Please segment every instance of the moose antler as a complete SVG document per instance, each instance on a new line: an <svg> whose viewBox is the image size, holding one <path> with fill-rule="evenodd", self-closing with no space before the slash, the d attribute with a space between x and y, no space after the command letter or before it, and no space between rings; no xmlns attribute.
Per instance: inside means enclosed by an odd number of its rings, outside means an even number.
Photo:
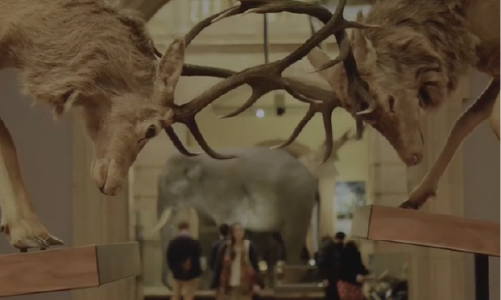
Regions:
<svg viewBox="0 0 501 300"><path fill-rule="evenodd" d="M172 103L174 112L173 120L186 125L202 149L210 156L217 159L226 159L233 158L233 155L222 155L211 149L203 137L195 121L195 115L219 97L244 84L248 84L252 89L252 94L245 104L235 112L223 117L235 116L251 106L264 95L274 90L283 89L295 98L310 105L307 113L298 125L289 139L279 147L287 146L296 138L307 123L317 111L322 113L326 137L326 154L331 152L333 142L331 116L334 109L340 105L336 98L321 101L315 100L298 91L299 90L305 91L309 87L298 87L297 82L281 77L283 71L291 65L304 57L316 46L332 34L350 27L359 28L366 28L373 27L354 22L346 21L342 15L347 0L341 0L334 14L320 6L297 1L265 0L254 1L244 0L237 6L228 9L203 20L192 28L184 37L185 46L189 45L194 38L205 28L214 22L233 15L248 13L257 13L286 12L311 15L320 19L326 24L308 39L305 43L281 60L252 67L230 75L228 70L213 68L208 70L207 67L185 65L182 75L188 75L190 70L197 69L204 75L208 73L219 73L220 77L226 77L226 79L213 86L187 103L179 106ZM180 152L189 155L196 155L188 152L176 137L172 128L168 127L166 131ZM348 54L345 59L350 58L351 51L343 33L338 43L348 45ZM355 86L362 79L353 79L350 83ZM356 66L353 58L353 64L344 66ZM350 73L346 73L358 75L357 71ZM310 95L313 90L309 86ZM191 73L192 76L197 74Z"/></svg>

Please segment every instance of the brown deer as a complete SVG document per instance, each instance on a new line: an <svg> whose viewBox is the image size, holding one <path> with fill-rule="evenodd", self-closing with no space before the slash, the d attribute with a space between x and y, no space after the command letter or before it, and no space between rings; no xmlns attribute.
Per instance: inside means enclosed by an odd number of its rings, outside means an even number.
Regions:
<svg viewBox="0 0 501 300"><path fill-rule="evenodd" d="M240 6L226 10L199 23L183 38L175 39L161 59L157 60L158 53L145 29L144 21L132 11L114 6L102 0L0 0L0 69L15 68L19 70L23 91L36 101L49 105L57 118L73 108L79 108L94 147L94 158L91 168L91 176L103 194L114 195L118 193L129 168L146 142L165 130L176 146L184 153L190 155L183 147L170 126L175 122L185 123L204 150L212 157L221 159L233 157L219 154L208 147L195 122L195 115L206 106L225 93L243 84L249 84L254 91L248 103L273 90L284 89L297 99L310 103L309 118L316 112L322 112L327 130L327 150L332 147L332 134L330 124L330 112L340 105L334 93L294 80L281 77L281 73L289 66L304 57L317 45L333 33L344 36L344 29L350 27L366 28L366 26L345 20L342 16L345 0L341 2L334 16L321 7L293 1L246 1ZM183 66L185 49L201 30L208 26L217 18L245 12L250 9L269 11L285 11L304 14L313 14L318 11L329 14L327 24L296 50L282 60L255 67L236 73L226 70L189 65ZM47 232L33 210L20 173L15 146L6 126L0 121L0 206L2 210L1 230L6 233L12 245L21 249L40 248L63 243ZM177 106L174 102L174 90L181 75L229 77L185 104ZM348 56L346 66L354 66L353 56ZM354 82L360 84L357 78Z"/></svg>
<svg viewBox="0 0 501 300"><path fill-rule="evenodd" d="M401 207L418 209L431 197L435 195L438 182L465 137L484 121L490 118L490 125L499 139L499 88L500 43L499 18L500 1L496 0L477 1L473 0L433 0L427 1L392 0L388 1L376 1L371 10L365 18L359 13L357 20L380 26L379 28L353 32L349 38L361 76L367 83L373 99L367 111L357 113L387 138L404 162L410 166L418 164L422 160L424 143L419 125L419 109L430 111L440 106L456 88L460 77L473 67L492 76L492 81L484 92L476 101L456 122L440 154L422 181L413 191ZM350 108L346 71L338 66L333 66L337 61L330 62L326 54L316 48L308 57L313 66L317 68L324 79L328 81L345 107ZM323 21L328 22L326 16Z"/></svg>

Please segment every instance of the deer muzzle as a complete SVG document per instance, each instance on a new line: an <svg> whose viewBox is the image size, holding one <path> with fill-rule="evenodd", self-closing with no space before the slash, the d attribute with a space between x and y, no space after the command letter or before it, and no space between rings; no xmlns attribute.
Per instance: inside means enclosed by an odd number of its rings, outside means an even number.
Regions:
<svg viewBox="0 0 501 300"><path fill-rule="evenodd" d="M409 127L398 126L401 124L389 122L390 118L387 118L375 123L373 127L381 133L386 138L396 151L401 160L409 167L418 165L422 162L424 155L424 141L421 133L419 129L419 124L416 122L415 126Z"/></svg>
<svg viewBox="0 0 501 300"><path fill-rule="evenodd" d="M127 168L123 168L123 164L119 164L116 160L112 159L96 159L93 163L91 169L91 176L97 186L102 193L109 196L113 196L117 195L120 191L124 180L127 174Z"/></svg>

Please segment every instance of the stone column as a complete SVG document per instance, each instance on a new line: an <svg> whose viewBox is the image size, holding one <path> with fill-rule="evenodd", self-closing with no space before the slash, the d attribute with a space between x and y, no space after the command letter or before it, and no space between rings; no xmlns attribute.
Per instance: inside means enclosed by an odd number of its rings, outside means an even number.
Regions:
<svg viewBox="0 0 501 300"><path fill-rule="evenodd" d="M463 290L456 288L464 285L464 272L465 254L442 250L413 247L412 251L413 259L411 275L411 285L416 287L411 293L413 299L464 299ZM453 125L463 111L463 101L468 98L468 77L466 76L461 79L458 89L440 109L423 117L421 125L426 143L425 148L425 159L420 165L407 170L407 184L409 193L419 183L433 163L443 147ZM463 216L463 173L462 146L457 152L454 158L442 177L438 186L438 196L426 204L421 210L441 214ZM430 289L422 289L426 284ZM425 258L427 263L422 263Z"/></svg>
<svg viewBox="0 0 501 300"><path fill-rule="evenodd" d="M395 151L384 138L374 130L371 130L370 146L372 150L371 155L371 179L373 183L374 203L378 205L396 206L403 201L426 173L440 152L453 125L462 112L463 101L468 95L468 82L466 76L461 81L458 89L444 105L436 111L422 115L421 125L426 143L425 148L425 159L419 166L408 168L400 161ZM408 270L410 290L410 300L420 300L465 299L463 291L460 287L464 285L465 276L464 271L465 255L449 251L378 242L374 252L407 253L409 258L409 266ZM462 161L462 151L460 148L440 181L438 195L435 199L426 204L421 211L451 215L463 216Z"/></svg>

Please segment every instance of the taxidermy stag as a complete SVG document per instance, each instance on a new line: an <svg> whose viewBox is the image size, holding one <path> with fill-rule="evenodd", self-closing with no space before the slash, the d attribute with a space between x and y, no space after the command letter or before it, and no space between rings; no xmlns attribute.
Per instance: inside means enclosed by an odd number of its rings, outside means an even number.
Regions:
<svg viewBox="0 0 501 300"><path fill-rule="evenodd" d="M366 18L359 12L357 20L380 27L361 31L353 31L349 41L340 44L341 55L347 55L351 45L360 76L366 85L371 97L364 104L366 110L355 113L386 137L406 164L410 166L420 163L423 157L424 145L419 123L419 110L431 111L443 104L457 87L459 79L473 67L492 76L492 80L482 95L463 114L456 122L440 154L424 178L400 207L418 209L430 198L435 195L438 182L465 137L484 121L488 119L491 127L499 140L499 90L500 42L499 19L500 0L435 0L423 1L401 0L376 1ZM308 55L310 62L330 84L345 108L352 111L350 96L350 72L329 59L326 54L317 48ZM316 15L326 23L331 17L327 12Z"/></svg>
<svg viewBox="0 0 501 300"><path fill-rule="evenodd" d="M245 1L242 6L231 8L208 18L196 25L182 38L175 39L162 56L155 47L145 28L145 22L132 11L112 5L103 0L0 0L0 69L18 68L24 93L32 97L34 101L44 103L51 107L56 117L78 107L85 122L86 129L94 147L94 158L91 168L91 176L102 193L108 195L116 195L138 153L148 141L164 130L182 153L193 156L181 144L171 125L176 122L185 124L202 148L212 157L222 159L235 157L229 154L222 155L211 150L203 138L195 121L195 115L213 101L229 91L244 84L250 85L254 91L248 105L270 91L283 89L300 100L309 103L311 107L308 114L312 115L325 106L333 109L337 104L334 93L281 76L285 69L308 54L314 47L333 33L349 27L367 27L360 24L345 21L342 16L345 0L341 1L336 13L323 27L296 50L280 61L249 68L238 73L218 68L184 65L185 49L199 33L217 19L261 8L265 11L287 11L303 14L311 14L311 5L293 1ZM51 235L38 219L33 209L20 172L15 146L6 125L0 122L0 205L2 212L1 230L7 235L11 244L19 249L40 248L61 244L62 241ZM174 102L174 90L181 75L228 77L185 104L177 106ZM325 121L330 124L330 114L323 113ZM328 125L327 138L332 141L331 129Z"/></svg>
<svg viewBox="0 0 501 300"><path fill-rule="evenodd" d="M296 264L300 262L300 255L305 243L318 188L317 178L297 159L284 150L271 150L266 147L253 147L233 149L225 151L239 157L229 160L216 160L206 155L200 155L196 157L187 157L177 153L170 157L158 178L158 194L157 211L160 219L152 232L161 231L162 253L165 253L168 243L173 237L173 222L179 210L188 207L194 208L198 214L217 224L240 222L244 228L257 232L281 232L287 254L286 262ZM166 283L167 267L164 261L162 267L162 281Z"/></svg>

